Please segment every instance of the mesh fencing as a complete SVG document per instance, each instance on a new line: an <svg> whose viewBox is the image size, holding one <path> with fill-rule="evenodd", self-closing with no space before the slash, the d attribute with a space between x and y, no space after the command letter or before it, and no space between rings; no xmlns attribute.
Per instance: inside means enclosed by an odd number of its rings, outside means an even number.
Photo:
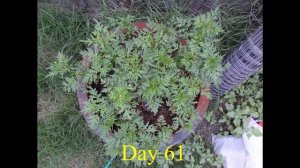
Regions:
<svg viewBox="0 0 300 168"><path fill-rule="evenodd" d="M263 56L262 50L263 46L263 38L262 40L263 33L262 26L261 26L237 47L223 60L223 66L229 63L229 67L223 72L222 80L221 84L217 86L213 85L211 89L212 97L213 99L218 97L224 94L224 92L228 91L237 85L248 79L251 75L257 71L262 68Z"/></svg>

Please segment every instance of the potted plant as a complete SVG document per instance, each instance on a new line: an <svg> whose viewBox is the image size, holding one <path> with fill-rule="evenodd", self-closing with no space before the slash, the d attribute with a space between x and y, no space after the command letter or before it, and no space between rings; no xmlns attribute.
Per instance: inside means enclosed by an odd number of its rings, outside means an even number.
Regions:
<svg viewBox="0 0 300 168"><path fill-rule="evenodd" d="M202 113L207 109L209 92L203 89L208 88L211 83L219 83L219 77L223 70L221 64L222 57L218 54L218 36L221 31L216 10L202 15L190 18L172 18L169 23L159 23L149 19L145 22L138 22L131 16L111 20L109 24L105 25L97 23L90 37L84 41L87 45L87 50L80 52L83 57L82 62L71 63L70 58L61 53L58 54L57 60L51 64L49 76L60 76L63 80L64 90L69 91L76 91L81 111L85 118L88 125L105 143L107 154L113 156L122 155L122 145L127 144L142 149L163 149L169 145L179 143L191 133L200 121L199 109ZM204 95L199 98L201 90Z"/></svg>

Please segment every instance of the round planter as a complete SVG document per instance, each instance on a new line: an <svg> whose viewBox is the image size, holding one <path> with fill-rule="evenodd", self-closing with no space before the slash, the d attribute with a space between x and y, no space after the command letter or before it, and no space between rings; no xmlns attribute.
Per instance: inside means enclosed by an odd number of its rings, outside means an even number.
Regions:
<svg viewBox="0 0 300 168"><path fill-rule="evenodd" d="M95 116L94 113L85 111L83 110L86 102L87 102L88 98L88 96L86 92L85 93L86 87L86 86L81 77L77 77L77 97L79 104L81 112L88 126L96 135L100 137L101 133L102 134L99 128L99 127L92 125L91 122ZM199 116L197 120L193 123L193 131L197 128L201 121L206 111L209 104L209 99L203 93L207 92L211 92L209 88L206 88L201 91L201 94L198 100L197 107L196 107L198 112L197 115ZM191 133L188 132L183 130L179 130L173 134L172 139L166 147L171 145L175 145L180 143L190 135ZM146 22L135 22L133 25L139 29L143 29L147 27ZM87 57L83 57L83 61L82 59L83 65L87 68L88 68L90 64L90 62ZM180 40L180 41L182 45L186 45L187 41L183 39ZM109 134L105 136L112 136L112 133Z"/></svg>

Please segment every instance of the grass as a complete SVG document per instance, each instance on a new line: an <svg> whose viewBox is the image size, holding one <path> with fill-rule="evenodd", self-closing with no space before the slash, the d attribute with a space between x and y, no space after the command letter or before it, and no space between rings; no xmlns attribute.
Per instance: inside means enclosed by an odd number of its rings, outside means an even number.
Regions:
<svg viewBox="0 0 300 168"><path fill-rule="evenodd" d="M75 60L80 58L79 51L84 48L83 44L78 42L86 37L93 27L93 21L88 19L85 14L79 11L62 11L51 7L43 8L39 7L38 12L38 108L39 115L38 124L38 167L54 168L61 167L77 167L84 168L103 167L110 158L104 156L104 152L103 145L94 134L91 133L85 124L83 119L79 112L78 105L74 94L65 94L61 89L60 81L55 78L53 79L45 78L48 72L47 68L56 56L59 51L73 57ZM254 30L262 22L256 15L261 11L260 6L253 2L243 11L236 8L232 2L221 6L222 20L222 25L225 31L221 47L222 53L225 54L250 32ZM116 7L116 4L103 3L98 16L98 20L103 23L109 22L109 16L119 16L129 14L135 15L140 20L144 20L147 16L158 19L157 21L167 22L170 16L186 16L190 14L185 3L179 7L161 0L146 0L144 1L134 1L135 3L129 5L126 10L120 10L116 8L109 9L105 7L111 6ZM110 167L126 167L122 161L115 159Z"/></svg>
<svg viewBox="0 0 300 168"><path fill-rule="evenodd" d="M38 138L38 167L52 168L63 167L86 167L90 168L103 167L109 159L103 155L104 151L102 142L91 132L85 124L83 119L79 111L77 102L74 94L66 94L62 92L59 79L55 79L45 78L48 72L47 68L56 55L56 53L60 51L70 56L74 56L75 59L80 58L78 53L84 47L78 41L85 38L90 31L90 22L82 13L73 11L66 13L50 7L48 8L39 8L38 13L38 130L37 134ZM111 167L119 167L124 164L120 161L114 161Z"/></svg>
<svg viewBox="0 0 300 168"><path fill-rule="evenodd" d="M82 49L82 45L77 43L80 39L84 39L87 34L90 30L89 20L79 12L71 11L67 13L63 12L51 7L48 8L39 8L38 11L38 108L38 163L39 167L75 167L71 164L75 164L80 167L100 167L95 164L100 164L102 160L97 158L101 152L101 144L98 140L88 129L85 125L83 120L78 110L75 95L66 95L61 90L60 80L45 78L49 64L55 57L57 52L61 51L76 58L79 58L78 52Z"/></svg>
<svg viewBox="0 0 300 168"><path fill-rule="evenodd" d="M82 13L73 11L66 13L59 10L50 6L47 8L39 8L38 11L38 87L39 93L50 92L55 92L60 86L58 81L54 80L49 80L44 77L47 75L47 68L49 64L55 57L58 51L60 51L75 58L79 58L79 50L83 49L83 45L77 42L81 39L85 39L88 32L90 32L91 28L88 20Z"/></svg>
<svg viewBox="0 0 300 168"><path fill-rule="evenodd" d="M82 153L86 153L94 157L98 156L100 152L101 146L97 138L91 133L89 131L82 120L82 119L76 105L76 101L74 96L69 96L68 99L65 99L65 103L61 104L59 109L56 113L56 115L47 116L47 120L38 123L38 161L39 167L71 167L65 164L71 164L73 160L79 157L83 160L88 160L89 164L93 164L96 162L90 158L84 158L85 155L82 155Z"/></svg>
<svg viewBox="0 0 300 168"><path fill-rule="evenodd" d="M258 0L252 0L245 2L238 0L225 0L223 4L220 7L221 18L220 19L224 32L222 35L222 39L220 49L221 54L224 55L226 54L243 40L252 32L262 24L262 4L260 4Z"/></svg>

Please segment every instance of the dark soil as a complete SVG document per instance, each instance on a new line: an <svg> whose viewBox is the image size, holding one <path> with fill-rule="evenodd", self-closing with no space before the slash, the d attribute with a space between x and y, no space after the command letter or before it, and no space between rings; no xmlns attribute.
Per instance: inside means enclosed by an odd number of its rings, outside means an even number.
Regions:
<svg viewBox="0 0 300 168"><path fill-rule="evenodd" d="M142 102L138 105L137 109L140 111L141 111L141 115L143 118L145 124L149 122L149 124L156 126L157 126L157 120L160 115L162 115L166 121L166 122L168 125L172 125L173 121L173 118L177 116L174 112L173 114L169 109L169 106L167 106L166 101L168 99L164 99L163 102L163 103L159 108L157 113L155 116L154 114L151 110L147 108L146 103ZM197 102L200 96L200 92L196 97L194 101L196 101ZM174 133L180 129L181 127L177 128L179 129L173 131L173 133ZM197 103L196 102L195 105L195 109L197 105Z"/></svg>
<svg viewBox="0 0 300 168"><path fill-rule="evenodd" d="M195 132L201 135L205 142L210 143L212 142L212 135L215 135L219 133L220 132L220 128L226 128L226 124L224 123L220 123L216 122L215 124L211 124L204 118L200 123L199 127L197 128ZM222 111L221 113L218 109L215 113L216 117L217 120L221 119L222 115Z"/></svg>
<svg viewBox="0 0 300 168"><path fill-rule="evenodd" d="M195 104L194 105L195 108L197 108L198 101L201 95L200 93L198 94L197 95L194 100Z"/></svg>
<svg viewBox="0 0 300 168"><path fill-rule="evenodd" d="M96 83L93 82L90 86L95 89L96 89L98 94L100 94L101 93L102 88L104 87L100 82ZM107 94L105 93L103 93L100 95L104 96L107 96ZM88 94L88 98L90 96L89 92Z"/></svg>
<svg viewBox="0 0 300 168"><path fill-rule="evenodd" d="M172 125L173 122L173 118L177 116L177 115L173 113L169 110L169 106L167 106L166 101L167 100L163 100L163 104L159 107L158 111L155 116L154 113L149 110L144 102L141 102L137 108L141 113L142 116L145 124L149 122L149 124L156 126L157 126L157 120L160 115L162 115L163 116L165 120L168 125Z"/></svg>

